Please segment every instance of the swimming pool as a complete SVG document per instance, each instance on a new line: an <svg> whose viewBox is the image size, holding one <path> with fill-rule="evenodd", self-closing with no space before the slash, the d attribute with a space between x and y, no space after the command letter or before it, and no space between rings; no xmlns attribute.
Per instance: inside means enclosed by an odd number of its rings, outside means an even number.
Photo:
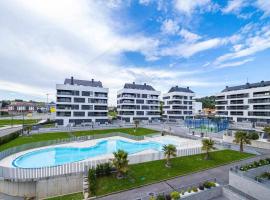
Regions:
<svg viewBox="0 0 270 200"><path fill-rule="evenodd" d="M120 149L125 150L128 154L132 154L140 152L146 150L152 150L161 151L164 143L155 142L151 141L141 142L132 142L119 139L104 139L106 140L99 141L96 145L88 147L52 147L33 151L22 155L16 158L12 163L13 167L26 168L33 168L48 167L66 164L67 163L76 162L94 157L103 155L110 154Z"/></svg>

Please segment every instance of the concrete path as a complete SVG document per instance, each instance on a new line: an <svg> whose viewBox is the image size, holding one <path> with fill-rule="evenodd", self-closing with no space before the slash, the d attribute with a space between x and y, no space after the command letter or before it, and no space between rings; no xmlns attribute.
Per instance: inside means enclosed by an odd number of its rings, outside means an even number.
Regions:
<svg viewBox="0 0 270 200"><path fill-rule="evenodd" d="M0 193L0 200L24 200L24 198L22 197L16 197L10 196Z"/></svg>
<svg viewBox="0 0 270 200"><path fill-rule="evenodd" d="M161 193L167 191L172 191L174 187L175 188L180 188L191 185L196 184L197 184L206 180L212 179L216 178L217 182L223 185L225 185L229 183L229 171L230 167L237 165L251 162L255 160L258 160L262 158L269 157L270 155L262 155L260 156L259 156L235 163L223 166L208 170L200 172L190 175L184 176L159 183L154 184L131 190L115 194L100 198L97 199L102 200L134 200L148 196L149 192L157 193ZM159 173L157 172L152 172L155 173Z"/></svg>

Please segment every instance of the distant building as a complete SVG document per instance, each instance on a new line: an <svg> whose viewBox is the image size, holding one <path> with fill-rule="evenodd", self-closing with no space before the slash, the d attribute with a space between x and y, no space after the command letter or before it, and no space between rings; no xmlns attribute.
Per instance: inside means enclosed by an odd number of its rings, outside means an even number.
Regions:
<svg viewBox="0 0 270 200"><path fill-rule="evenodd" d="M153 121L160 120L160 102L159 100L160 92L155 90L152 86L146 84L137 84L133 83L126 83L122 89L117 92L117 103L118 119L123 120L121 121L131 122L131 124L134 120L147 121Z"/></svg>
<svg viewBox="0 0 270 200"><path fill-rule="evenodd" d="M270 81L261 81L261 82L236 86L232 87L227 87L220 93L216 95L216 115L221 117L225 117L235 121L236 122L242 122L246 121L253 122L270 123Z"/></svg>
<svg viewBox="0 0 270 200"><path fill-rule="evenodd" d="M176 86L171 88L168 92L168 93L163 95L164 107L163 105L164 114L164 118L168 120L176 120L190 118L194 116L194 101L195 93L188 87L184 88L182 87Z"/></svg>
<svg viewBox="0 0 270 200"><path fill-rule="evenodd" d="M31 113L37 110L37 106L38 107L36 103L30 102L26 102L22 101L22 102L13 101L8 107L8 112L17 113Z"/></svg>
<svg viewBox="0 0 270 200"><path fill-rule="evenodd" d="M194 115L202 115L203 113L202 102L199 102L195 101L194 103L193 101L193 106L194 110L193 108L194 111Z"/></svg>
<svg viewBox="0 0 270 200"><path fill-rule="evenodd" d="M65 126L69 124L78 125L88 123L104 123L108 121L108 115L107 117L108 109L108 88L103 88L102 83L93 79L89 81L87 80L81 80L75 79L72 77L69 79L65 79L64 84L57 84L56 87L57 92L56 103L56 120L58 125L63 125Z"/></svg>

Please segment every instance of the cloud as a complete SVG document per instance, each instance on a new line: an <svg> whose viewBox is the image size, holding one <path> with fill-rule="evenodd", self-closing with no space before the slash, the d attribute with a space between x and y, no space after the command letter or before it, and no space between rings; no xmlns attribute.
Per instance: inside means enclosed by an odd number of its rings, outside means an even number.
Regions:
<svg viewBox="0 0 270 200"><path fill-rule="evenodd" d="M230 0L225 8L222 9L223 13L239 12L246 4L246 0Z"/></svg>
<svg viewBox="0 0 270 200"><path fill-rule="evenodd" d="M176 10L186 15L190 15L197 9L202 9L207 7L211 4L211 0L175 0L174 3Z"/></svg>
<svg viewBox="0 0 270 200"><path fill-rule="evenodd" d="M235 35L230 38L230 40L234 45L232 51L223 55L218 57L215 61L214 64L216 65L220 65L225 62L236 59L253 55L257 53L265 50L270 48L270 25L249 24L244 27ZM238 38L232 40L231 38Z"/></svg>
<svg viewBox="0 0 270 200"><path fill-rule="evenodd" d="M179 26L177 22L171 19L167 19L169 20L164 20L162 24L161 29L162 33L167 34L176 34L179 30L180 27Z"/></svg>
<svg viewBox="0 0 270 200"><path fill-rule="evenodd" d="M176 56L188 58L200 52L215 48L219 47L227 43L227 40L222 38L214 38L212 39L206 40L198 42L192 43L181 43L177 45L175 45L171 47L162 49L160 53L163 56Z"/></svg>
<svg viewBox="0 0 270 200"><path fill-rule="evenodd" d="M187 41L196 41L200 39L202 37L185 29L181 29L181 31L179 32L179 36L180 35Z"/></svg>
<svg viewBox="0 0 270 200"><path fill-rule="evenodd" d="M243 65L249 62L255 61L254 60L254 58L247 58L249 59L245 59L241 61L231 62L222 64L217 66L216 68L222 69L221 68L235 67Z"/></svg>
<svg viewBox="0 0 270 200"><path fill-rule="evenodd" d="M139 4L145 5L146 6L150 4L152 0L139 0Z"/></svg>
<svg viewBox="0 0 270 200"><path fill-rule="evenodd" d="M270 1L268 0L257 0L256 4L255 5L260 9L263 11L264 11L264 15L265 17L270 15Z"/></svg>

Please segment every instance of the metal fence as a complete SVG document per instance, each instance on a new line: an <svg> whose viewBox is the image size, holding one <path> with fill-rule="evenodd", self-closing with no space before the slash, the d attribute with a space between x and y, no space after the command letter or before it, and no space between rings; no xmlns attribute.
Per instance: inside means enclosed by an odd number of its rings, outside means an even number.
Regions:
<svg viewBox="0 0 270 200"><path fill-rule="evenodd" d="M107 157L102 159L94 159L87 161L76 162L52 167L32 168L27 169L23 168L0 167L0 177L4 178L4 179L24 181L30 180L37 179L47 178L53 176L59 176L69 174L77 173L81 173L90 168L95 168L99 164L109 162L111 158ZM151 161L156 160L164 159L164 155L163 152L154 152L152 153L148 153L133 155L128 155L129 163L132 164ZM177 151L177 157L184 156L192 155L201 153L201 147L191 147L193 148L179 149Z"/></svg>

